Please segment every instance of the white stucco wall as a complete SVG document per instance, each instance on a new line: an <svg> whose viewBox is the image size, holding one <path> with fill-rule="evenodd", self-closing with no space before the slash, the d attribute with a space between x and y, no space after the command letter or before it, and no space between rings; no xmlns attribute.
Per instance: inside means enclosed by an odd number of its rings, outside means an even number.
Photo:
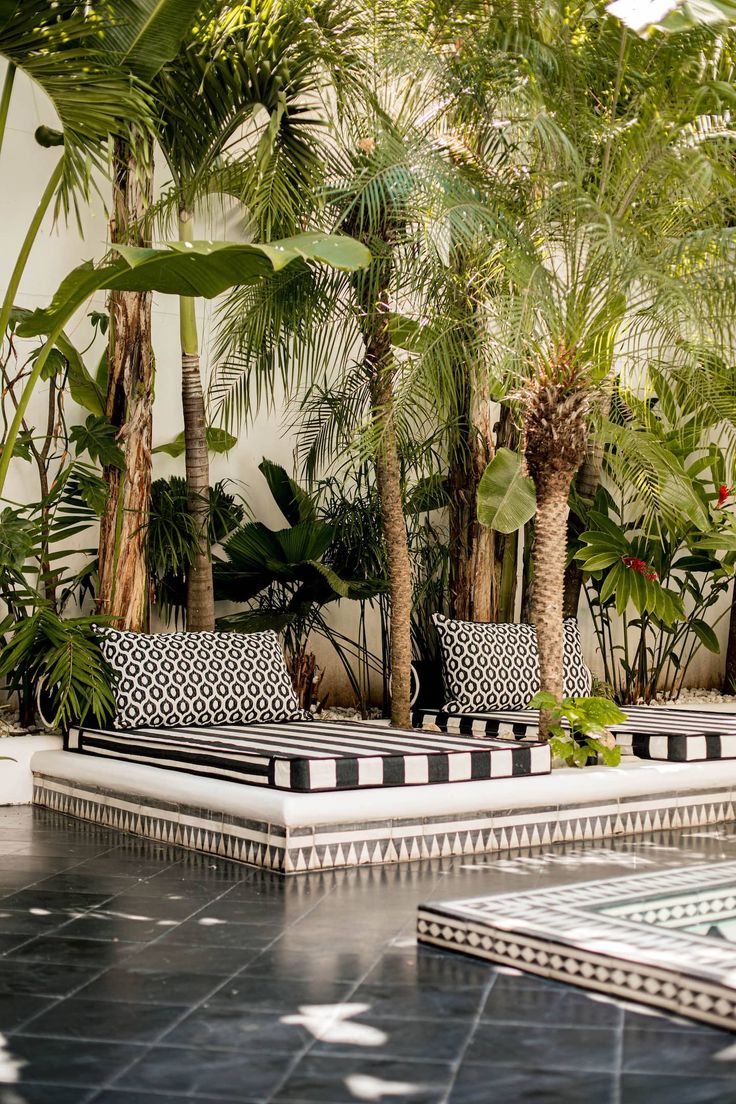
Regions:
<svg viewBox="0 0 736 1104"><path fill-rule="evenodd" d="M0 284L4 287L37 202L59 151L43 149L35 142L34 131L39 124L56 125L54 110L42 94L20 74L16 81L0 175ZM54 226L51 215L47 215L21 284L16 303L30 309L47 304L63 276L83 260L101 257L107 248L107 219L101 197L82 209L82 238L73 222ZM255 424L244 429L235 448L226 456L212 456L212 479L232 479L258 518L276 528L283 522L256 467L264 455L291 468L294 439L283 429L281 409L261 414ZM176 299L157 294L153 309L153 330L157 372L154 417L154 444L166 443L182 430L178 342L178 320ZM719 682L723 658L701 652L688 680L691 685L715 685ZM23 502L35 498L36 488L29 485L34 470L27 464L14 464L6 496ZM340 701L347 685L329 649L317 641L314 647L327 670L324 687L332 686L332 701ZM209 340L214 304L199 302L198 307L204 370L209 371ZM91 305L68 327L70 336L81 349L88 343L90 330L85 316ZM160 454L155 457L154 478L183 472L183 458L176 460ZM357 608L343 602L335 611L335 623L343 632L353 631ZM583 612L581 623L585 653L594 669L598 668L592 627ZM222 216L213 216L221 222L201 228L204 235L216 237L235 237L237 226L222 224ZM45 387L40 385L30 414L43 412ZM69 421L83 420L84 413L69 405ZM719 625L719 635L725 644L726 618ZM93 305L103 310L105 300L100 296ZM108 190L102 181L103 195Z"/></svg>

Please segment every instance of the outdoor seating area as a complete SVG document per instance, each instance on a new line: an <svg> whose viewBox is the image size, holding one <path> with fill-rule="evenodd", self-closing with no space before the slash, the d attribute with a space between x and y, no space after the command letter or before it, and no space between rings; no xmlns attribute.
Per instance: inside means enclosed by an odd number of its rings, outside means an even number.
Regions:
<svg viewBox="0 0 736 1104"><path fill-rule="evenodd" d="M736 1104L736 12L732 0L528 0L83 0L0 0L0 509L0 1104Z"/></svg>

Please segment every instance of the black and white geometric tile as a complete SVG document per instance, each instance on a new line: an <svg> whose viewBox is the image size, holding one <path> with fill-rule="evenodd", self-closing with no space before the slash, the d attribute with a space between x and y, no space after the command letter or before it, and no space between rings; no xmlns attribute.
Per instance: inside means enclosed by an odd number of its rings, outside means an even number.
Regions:
<svg viewBox="0 0 736 1104"><path fill-rule="evenodd" d="M556 980L650 1005L736 1032L736 950L733 945L668 926L664 932L647 913L645 901L694 899L701 892L728 899L736 883L736 862L724 862L557 888L419 906L417 928L418 940Z"/></svg>
<svg viewBox="0 0 736 1104"><path fill-rule="evenodd" d="M34 776L34 803L122 831L288 874L345 867L390 864L458 855L476 856L562 842L573 843L655 831L708 826L736 819L731 789L673 793L540 808L519 808L502 812L396 818L389 820L333 825L316 824L298 828L229 816L209 810L147 798L36 772Z"/></svg>

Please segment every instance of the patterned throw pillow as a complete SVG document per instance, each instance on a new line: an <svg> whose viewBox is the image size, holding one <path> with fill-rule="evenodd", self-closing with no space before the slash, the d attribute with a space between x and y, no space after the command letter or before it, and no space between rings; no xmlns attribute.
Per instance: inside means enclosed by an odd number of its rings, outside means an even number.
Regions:
<svg viewBox="0 0 736 1104"><path fill-rule="evenodd" d="M527 624L462 622L436 614L433 619L439 635L446 695L450 698L444 706L444 711L455 713L524 709L539 688L538 653L535 627ZM582 655L578 625L575 619L566 619L564 623L565 695L571 697L590 695L592 679Z"/></svg>
<svg viewBox="0 0 736 1104"><path fill-rule="evenodd" d="M99 628L102 651L115 674L116 726L120 728L171 726L202 726L300 720L309 718L299 707L276 633L271 631L248 634L203 632L150 634Z"/></svg>

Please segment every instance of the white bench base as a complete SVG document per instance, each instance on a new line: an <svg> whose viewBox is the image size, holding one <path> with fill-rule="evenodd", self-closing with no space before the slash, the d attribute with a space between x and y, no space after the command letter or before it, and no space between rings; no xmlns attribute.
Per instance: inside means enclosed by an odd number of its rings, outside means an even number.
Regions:
<svg viewBox="0 0 736 1104"><path fill-rule="evenodd" d="M562 769L545 776L329 793L292 793L193 776L150 766L57 751L43 751L33 756L34 802L57 811L140 836L290 874L314 870L409 861L455 855L476 855L558 843L610 838L619 835L709 825L736 819L736 761L689 763L630 761L617 768Z"/></svg>

